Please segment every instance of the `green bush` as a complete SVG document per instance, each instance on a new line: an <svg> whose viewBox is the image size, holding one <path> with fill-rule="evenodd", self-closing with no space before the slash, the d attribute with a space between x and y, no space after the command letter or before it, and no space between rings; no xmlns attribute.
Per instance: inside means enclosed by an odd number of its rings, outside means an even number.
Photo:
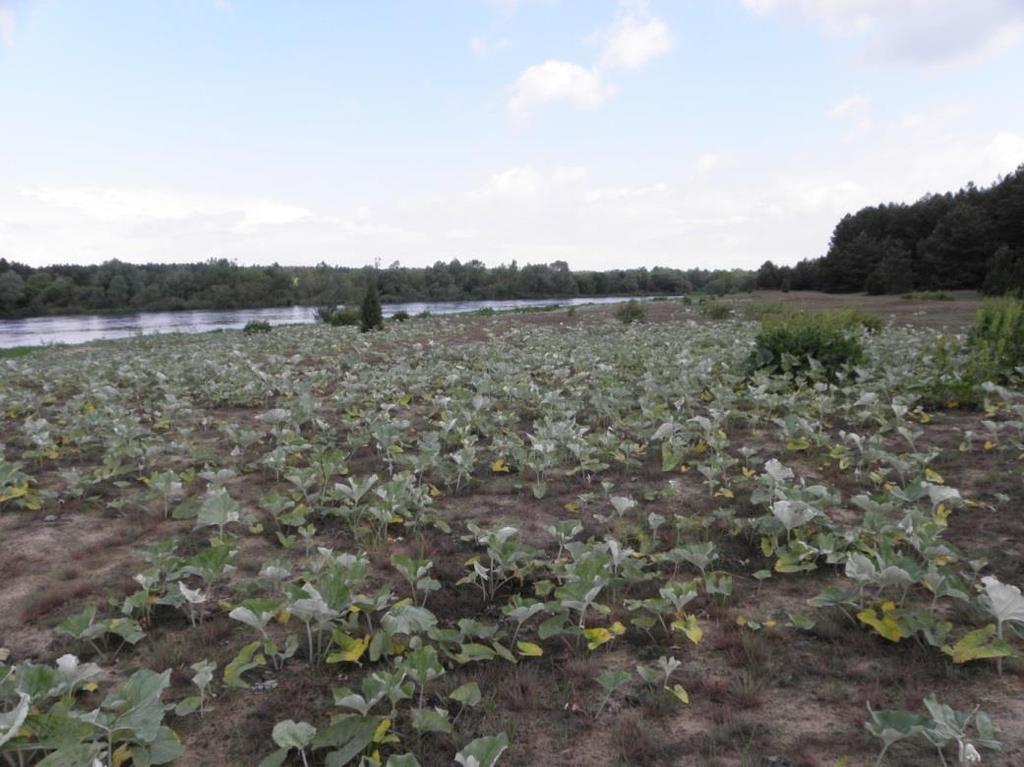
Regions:
<svg viewBox="0 0 1024 767"><path fill-rule="evenodd" d="M732 307L728 304L719 302L714 300L706 301L701 304L701 313L706 319L717 320L727 319L733 315Z"/></svg>
<svg viewBox="0 0 1024 767"><path fill-rule="evenodd" d="M646 317L646 312L643 304L635 299L630 300L617 306L614 312L614 316L620 321L625 324L629 324L639 321L643 321Z"/></svg>
<svg viewBox="0 0 1024 767"><path fill-rule="evenodd" d="M334 326L357 326L360 322L360 315L354 308L340 307L325 307L316 308L316 318L320 322Z"/></svg>
<svg viewBox="0 0 1024 767"><path fill-rule="evenodd" d="M255 320L249 320L243 328L243 332L247 335L250 335L268 333L271 331L271 326L268 322Z"/></svg>
<svg viewBox="0 0 1024 767"><path fill-rule="evenodd" d="M1013 375L1015 368L1024 367L1024 300L1010 297L984 300L978 311L968 341L973 353L975 374L978 381L995 379L1004 381Z"/></svg>
<svg viewBox="0 0 1024 767"><path fill-rule="evenodd" d="M878 316L857 308L847 308L832 312L836 317L839 322L844 323L852 329L856 329L858 326L863 328L872 333L880 332L884 326L884 321Z"/></svg>
<svg viewBox="0 0 1024 767"><path fill-rule="evenodd" d="M397 322L404 322L410 319L410 316L408 312L404 310L398 310L392 314L391 319Z"/></svg>
<svg viewBox="0 0 1024 767"><path fill-rule="evenodd" d="M371 330L380 329L383 327L383 317L381 304L379 295L375 281L371 280L364 295L360 309L360 319L359 323L360 331L365 333Z"/></svg>
<svg viewBox="0 0 1024 767"><path fill-rule="evenodd" d="M774 373L806 374L812 370L811 357L820 365L825 376L834 380L837 374L844 366L857 364L863 360L863 351L859 337L861 324L851 320L848 312L796 313L764 319L748 364L751 369L767 369Z"/></svg>

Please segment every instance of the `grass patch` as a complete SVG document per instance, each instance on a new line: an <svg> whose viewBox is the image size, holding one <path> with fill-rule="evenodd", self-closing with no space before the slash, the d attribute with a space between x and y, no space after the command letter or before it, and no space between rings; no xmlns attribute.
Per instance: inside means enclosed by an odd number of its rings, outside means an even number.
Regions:
<svg viewBox="0 0 1024 767"><path fill-rule="evenodd" d="M15 347L0 349L0 359L9 359L16 358L28 355L38 350L39 347L22 346L20 347Z"/></svg>
<svg viewBox="0 0 1024 767"><path fill-rule="evenodd" d="M945 291L914 291L908 293L902 294L901 298L906 300L923 301L951 301L955 299L951 294Z"/></svg>

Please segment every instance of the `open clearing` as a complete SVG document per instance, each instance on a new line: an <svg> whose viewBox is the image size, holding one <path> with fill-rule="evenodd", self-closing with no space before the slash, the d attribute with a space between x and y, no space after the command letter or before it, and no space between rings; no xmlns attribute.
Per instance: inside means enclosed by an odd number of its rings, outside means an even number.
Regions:
<svg viewBox="0 0 1024 767"><path fill-rule="evenodd" d="M159 763L161 748L181 765L254 765L276 749L271 730L279 720L307 721L319 731L302 755L294 747L280 764L354 764L410 752L422 765L451 765L460 749L496 746L479 738L508 735L500 765L787 765L804 767L873 764L883 742L865 732L868 707L925 713L924 697L991 716L1002 751L980 748L984 765L1024 764L1024 665L1016 657L964 659L971 636L991 655L1001 654L980 578L1024 585L1024 395L996 389L974 410L933 396L957 370L957 356L936 354L938 333L964 333L977 304L970 298L939 302L779 293L732 301L784 301L805 308L857 305L886 319L886 329L863 338L868 360L839 384L800 385L744 370L758 324L740 319L705 321L697 306L671 301L648 304L648 322L624 327L607 307L532 314L416 319L364 336L349 328L297 326L251 336L235 333L155 337L46 350L0 361L0 646L7 651L0 687L0 717L20 702L14 684L69 652L99 667L53 696L42 684L23 727L0 750L29 764L62 748L104 760L108 741L66 711L90 712L140 668L168 674L159 747L125 728L109 742L119 764ZM920 734L892 744L886 765L936 765L937 751ZM43 713L62 706L66 744L46 739ZM216 664L198 711L194 667L204 660ZM1009 621L999 629L1016 654L1024 647ZM956 764L956 743L943 751Z"/></svg>

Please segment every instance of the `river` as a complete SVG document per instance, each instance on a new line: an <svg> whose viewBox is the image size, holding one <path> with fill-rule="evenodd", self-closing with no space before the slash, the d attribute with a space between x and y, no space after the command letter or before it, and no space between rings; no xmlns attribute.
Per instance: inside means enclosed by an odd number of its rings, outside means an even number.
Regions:
<svg viewBox="0 0 1024 767"><path fill-rule="evenodd" d="M307 324L315 321L313 307L279 307L277 308L230 310L198 310L92 315L69 315L37 317L13 320L0 320L0 348L54 344L73 344L104 339L112 339L159 333L198 333L221 329L239 329L252 320L265 321L272 325ZM495 311L556 305L567 306L591 303L614 303L629 300L622 297L581 297L560 299L516 300L484 300L441 302L420 302L382 305L384 316L388 317L399 311L414 315L427 311L433 314L456 314L491 308Z"/></svg>

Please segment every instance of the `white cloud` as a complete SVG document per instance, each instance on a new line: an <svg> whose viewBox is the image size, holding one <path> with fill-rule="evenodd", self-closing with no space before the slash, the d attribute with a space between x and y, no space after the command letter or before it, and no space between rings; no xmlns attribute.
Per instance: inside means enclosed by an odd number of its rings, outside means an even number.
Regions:
<svg viewBox="0 0 1024 767"><path fill-rule="evenodd" d="M43 186L21 190L24 196L55 207L108 223L173 221L209 217L225 217L233 220L236 227L244 228L289 224L312 215L305 208L257 198L224 198L215 196L186 194L150 189L131 189L112 187L55 187Z"/></svg>
<svg viewBox="0 0 1024 767"><path fill-rule="evenodd" d="M16 26L16 18L14 9L11 7L5 7L0 1L0 47L9 47L13 46Z"/></svg>
<svg viewBox="0 0 1024 767"><path fill-rule="evenodd" d="M709 173L720 169L726 167L732 163L732 158L729 154L715 153L705 153L698 156L695 164L698 171L702 173Z"/></svg>
<svg viewBox="0 0 1024 767"><path fill-rule="evenodd" d="M599 72L571 62L550 59L541 64L529 67L520 75L508 103L509 110L517 119L524 119L533 105L558 101L565 101L579 108L594 108L601 105L615 93L615 87L604 81Z"/></svg>
<svg viewBox="0 0 1024 767"><path fill-rule="evenodd" d="M984 148L983 153L987 160L996 168L1001 168L1004 174L1011 172L1024 163L1024 135L1005 132L997 133Z"/></svg>
<svg viewBox="0 0 1024 767"><path fill-rule="evenodd" d="M565 101L579 108L594 108L602 105L616 93L616 86L607 81L606 73L615 70L634 70L644 67L652 58L670 51L674 43L669 28L660 18L650 17L647 2L629 2L624 0L619 3L620 16L610 28L596 37L603 42L601 57L596 65L588 68L572 62L550 59L541 64L529 67L518 78L508 104L509 111L517 120L524 121L533 105L548 102Z"/></svg>
<svg viewBox="0 0 1024 767"><path fill-rule="evenodd" d="M558 166L550 171L545 171L532 165L514 167L492 175L485 185L469 193L468 198L473 201L498 199L515 200L536 200L543 194L575 185L582 181L586 176L586 169L578 166Z"/></svg>
<svg viewBox="0 0 1024 767"><path fill-rule="evenodd" d="M842 122L849 127L848 137L854 137L869 130L873 124L870 112L870 103L866 97L858 94L850 97L838 103L830 110L829 115L833 118Z"/></svg>
<svg viewBox="0 0 1024 767"><path fill-rule="evenodd" d="M741 0L746 7L757 13L795 16L818 24L827 34L848 36L863 40L872 59L900 60L927 65L942 64L989 54L1008 48L1024 40L1024 4L1019 0Z"/></svg>
<svg viewBox="0 0 1024 767"><path fill-rule="evenodd" d="M667 24L657 17L643 22L633 15L627 15L620 18L613 26L607 37L600 63L601 69L638 69L647 64L652 58L670 51L673 45L672 35Z"/></svg>

